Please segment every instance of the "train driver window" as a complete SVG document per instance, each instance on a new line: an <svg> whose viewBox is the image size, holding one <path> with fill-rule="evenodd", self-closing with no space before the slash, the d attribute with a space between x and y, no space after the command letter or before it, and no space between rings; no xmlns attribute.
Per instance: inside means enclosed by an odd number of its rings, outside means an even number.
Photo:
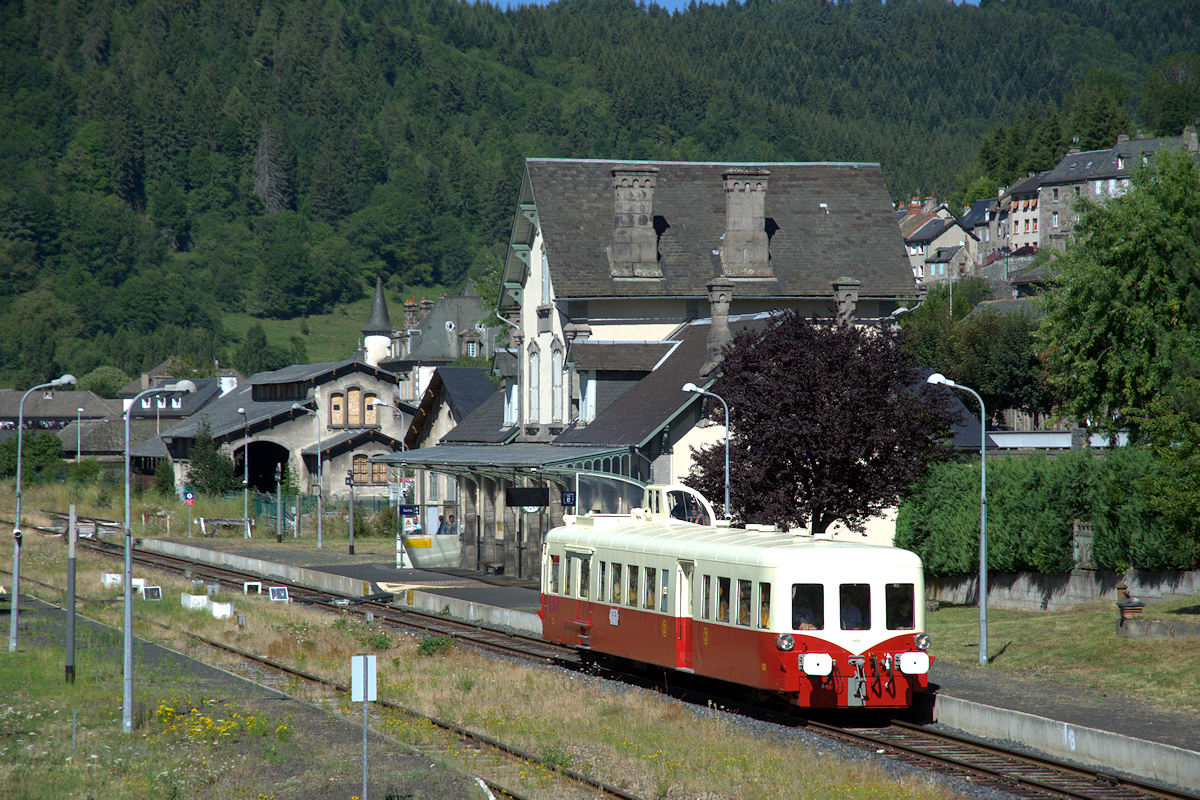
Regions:
<svg viewBox="0 0 1200 800"><path fill-rule="evenodd" d="M632 607L636 607L638 598L639 568L634 565L628 565L628 579L627 604Z"/></svg>
<svg viewBox="0 0 1200 800"><path fill-rule="evenodd" d="M752 582L748 580L739 580L738 583L739 596L738 601L738 607L737 624L747 626L751 625L751 600Z"/></svg>
<svg viewBox="0 0 1200 800"><path fill-rule="evenodd" d="M670 515L675 518L699 525L710 525L711 521L700 502L693 496L685 492L671 490L668 494L668 502L670 509Z"/></svg>
<svg viewBox="0 0 1200 800"><path fill-rule="evenodd" d="M702 618L707 620L712 618L712 576L707 574L703 576L703 583Z"/></svg>
<svg viewBox="0 0 1200 800"><path fill-rule="evenodd" d="M669 598L669 571L664 568L661 572L660 588L661 586L660 597L660 611L665 612L668 610Z"/></svg>
<svg viewBox="0 0 1200 800"><path fill-rule="evenodd" d="M559 569L560 557L556 555L550 556L549 571L549 581L550 591L553 595L559 593Z"/></svg>
<svg viewBox="0 0 1200 800"><path fill-rule="evenodd" d="M612 567L612 604L621 604L622 588L622 564L613 562Z"/></svg>
<svg viewBox="0 0 1200 800"><path fill-rule="evenodd" d="M887 628L893 630L911 630L915 629L914 606L915 585L910 583L888 583L885 588Z"/></svg>
<svg viewBox="0 0 1200 800"><path fill-rule="evenodd" d="M717 621L729 622L730 591L731 585L731 579L724 577L718 577L718 600Z"/></svg>
<svg viewBox="0 0 1200 800"><path fill-rule="evenodd" d="M792 584L792 629L797 630L820 630L824 629L823 586L819 584Z"/></svg>
<svg viewBox="0 0 1200 800"><path fill-rule="evenodd" d="M868 584L840 584L840 617L842 630L865 630L871 628L870 613L870 592Z"/></svg>
<svg viewBox="0 0 1200 800"><path fill-rule="evenodd" d="M657 571L653 568L647 568L645 572L646 583L645 588L645 596L643 606L645 608L653 610L655 605L656 585L656 579Z"/></svg>
<svg viewBox="0 0 1200 800"><path fill-rule="evenodd" d="M580 558L579 596L585 599L589 597L590 579L590 558Z"/></svg>
<svg viewBox="0 0 1200 800"><path fill-rule="evenodd" d="M770 627L770 616L771 584L766 582L759 582L760 612L758 623L758 627L764 629Z"/></svg>

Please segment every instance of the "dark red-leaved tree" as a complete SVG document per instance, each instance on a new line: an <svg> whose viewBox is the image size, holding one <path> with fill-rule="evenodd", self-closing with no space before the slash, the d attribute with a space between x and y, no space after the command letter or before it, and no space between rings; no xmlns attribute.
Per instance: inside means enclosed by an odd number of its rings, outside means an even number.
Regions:
<svg viewBox="0 0 1200 800"><path fill-rule="evenodd" d="M902 493L919 478L928 462L949 455L947 443L956 417L947 392L934 390L902 354L895 330L857 327L809 320L791 311L779 314L767 329L740 334L725 350L719 378L710 389L729 403L731 505L735 519L792 527L809 525L819 533L838 520L852 530L861 530L870 518L895 505ZM724 496L724 440L693 452L696 463L686 482L711 499ZM709 414L723 424L725 414L720 404L710 400Z"/></svg>

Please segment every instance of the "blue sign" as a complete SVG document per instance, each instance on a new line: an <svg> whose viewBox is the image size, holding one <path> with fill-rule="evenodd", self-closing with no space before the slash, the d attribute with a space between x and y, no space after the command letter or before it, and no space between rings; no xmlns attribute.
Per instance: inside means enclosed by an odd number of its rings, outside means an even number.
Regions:
<svg viewBox="0 0 1200 800"><path fill-rule="evenodd" d="M576 492L574 491L565 490L561 492L561 505L567 507L574 507L576 504Z"/></svg>
<svg viewBox="0 0 1200 800"><path fill-rule="evenodd" d="M399 505L399 514L403 516L416 516L419 512L419 507L416 505Z"/></svg>
<svg viewBox="0 0 1200 800"><path fill-rule="evenodd" d="M194 500L194 493L191 491L185 491L184 496L185 500L190 501Z"/></svg>

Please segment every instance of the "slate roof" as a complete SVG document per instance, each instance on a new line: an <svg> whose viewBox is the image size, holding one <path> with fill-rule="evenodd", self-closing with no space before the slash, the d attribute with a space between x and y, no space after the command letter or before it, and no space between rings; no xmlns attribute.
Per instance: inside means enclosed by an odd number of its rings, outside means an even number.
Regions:
<svg viewBox="0 0 1200 800"><path fill-rule="evenodd" d="M177 395L167 394L154 394L142 399L149 401L149 407L142 407L142 400L131 406L130 413L133 418L158 418L164 420L170 418L178 419L192 415L218 395L220 390L219 381L214 378L190 379L196 386L195 391L178 395L181 405L176 409L172 404L172 399ZM159 409L157 403L159 398L165 398L165 404Z"/></svg>
<svg viewBox="0 0 1200 800"><path fill-rule="evenodd" d="M326 457L354 449L366 442L371 441L378 442L397 450L402 449L400 441L376 429L352 429L322 440L320 444L321 452ZM306 456L316 456L318 451L317 445L314 441L314 444L304 448L301 452Z"/></svg>
<svg viewBox="0 0 1200 800"><path fill-rule="evenodd" d="M462 295L444 295L435 302L428 314L418 325L419 335L414 336L408 355L400 359L388 359L381 362L381 367L399 370L404 365L414 364L449 363L462 357L457 344L458 337L465 331L475 328L480 331L481 343L490 336L485 323L490 313L474 289L474 285L468 280Z"/></svg>
<svg viewBox="0 0 1200 800"><path fill-rule="evenodd" d="M117 419L103 420L82 420L82 430L78 436L78 440L84 456L111 455L124 455L125 433L123 417ZM158 446L155 450L154 457L163 457L167 455L166 449L156 434L156 424L154 420L144 420L132 419L130 422L131 456L144 455L140 451L140 444L153 440ZM63 444L64 454L76 452L77 439L77 423L73 421L68 425L56 432Z"/></svg>
<svg viewBox="0 0 1200 800"><path fill-rule="evenodd" d="M445 388L444 397L455 419L465 418L496 392L496 387L488 377L489 371L485 368L447 366L437 368L436 375Z"/></svg>
<svg viewBox="0 0 1200 800"><path fill-rule="evenodd" d="M912 244L928 243L935 240L947 230L953 227L963 227L955 217L945 218L934 216L927 220L905 238L905 242ZM964 235L975 236L972 232L964 229Z"/></svg>
<svg viewBox="0 0 1200 800"><path fill-rule="evenodd" d="M962 248L959 246L953 246L949 247L942 247L936 248L934 254L926 259L926 264L935 263L948 263Z"/></svg>
<svg viewBox="0 0 1200 800"><path fill-rule="evenodd" d="M78 415L85 419L120 418L123 412L121 401L104 399L89 391L67 390L60 388L54 391L52 397L46 398L44 391L30 392L24 403L24 418L27 423L31 420L50 418L74 421ZM0 390L0 418L16 421L19 416L21 401L27 390ZM83 414L78 414L77 408L84 408Z"/></svg>
<svg viewBox="0 0 1200 800"><path fill-rule="evenodd" d="M385 297L383 292L382 279L378 277L368 320L362 330L363 335L381 335L390 337L393 330L389 315Z"/></svg>
<svg viewBox="0 0 1200 800"><path fill-rule="evenodd" d="M995 198L984 198L973 202L960 218L960 224L969 231L987 224L987 212L990 206L995 202Z"/></svg>
<svg viewBox="0 0 1200 800"><path fill-rule="evenodd" d="M442 437L442 442L453 443L499 444L510 441L517 432L517 426L503 426L505 395L504 390L497 390L458 423L455 428Z"/></svg>
<svg viewBox="0 0 1200 800"><path fill-rule="evenodd" d="M351 358L339 361L287 366L279 370L256 373L248 382L239 385L237 392L245 386L306 382L313 384L320 383L351 372L358 372L393 381L399 386L400 376L388 370L372 366L360 360Z"/></svg>
<svg viewBox="0 0 1200 800"><path fill-rule="evenodd" d="M574 342L568 350L567 361L574 364L577 370L632 371L650 372L675 346L675 342L607 342L587 340Z"/></svg>
<svg viewBox="0 0 1200 800"><path fill-rule="evenodd" d="M265 423L269 426L282 418L293 416L301 412L294 412L291 407L295 400L252 401L252 383L244 383L225 395L218 398L192 416L168 428L164 427L161 434L165 438L195 438L202 424L207 423L210 436L218 441L228 437L242 437L248 419L251 431L258 425ZM236 411L239 407L247 409L246 419Z"/></svg>
<svg viewBox="0 0 1200 800"><path fill-rule="evenodd" d="M1132 171L1141 166L1143 155L1150 156L1162 150L1184 148L1186 144L1183 136L1130 139L1107 149L1069 153L1051 170L1042 175L1041 185L1057 185L1072 184L1092 180L1127 177Z"/></svg>
<svg viewBox="0 0 1200 800"><path fill-rule="evenodd" d="M663 423L674 416L695 399L694 395L682 391L682 386L690 381L702 386L707 382L700 372L707 359L707 341L711 327L710 320L705 319L684 325L671 337L679 343L658 368L617 397L586 426L568 428L555 439L556 443L575 444L640 445L660 429ZM769 314L730 318L730 332L735 337L743 331L764 328L769 322Z"/></svg>
<svg viewBox="0 0 1200 800"><path fill-rule="evenodd" d="M707 163L548 159L527 159L520 203L536 205L536 219L542 233L557 298L707 297L706 284L719 275L719 259L712 255L721 245L727 219L722 173L735 168L761 168L770 172L764 210L772 231L769 250L774 279L736 279L736 297L833 297L832 281L847 275L861 281L860 298L912 297L916 291L879 164L869 163ZM658 245L662 279L626 280L612 278L606 250L613 239L614 196L611 171L615 166L648 165L658 168L652 211L662 232ZM519 208L512 231L514 243L530 242L533 222ZM514 275L526 268L511 249L505 275Z"/></svg>

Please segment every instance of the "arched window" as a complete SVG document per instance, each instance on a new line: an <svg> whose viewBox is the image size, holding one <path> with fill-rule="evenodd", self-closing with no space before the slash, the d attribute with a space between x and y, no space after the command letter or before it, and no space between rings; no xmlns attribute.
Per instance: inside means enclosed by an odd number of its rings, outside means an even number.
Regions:
<svg viewBox="0 0 1200 800"><path fill-rule="evenodd" d="M350 427L359 427L362 423L362 390L357 387L347 389L346 414L346 424Z"/></svg>
<svg viewBox="0 0 1200 800"><path fill-rule="evenodd" d="M354 455L352 460L353 470L353 477L355 484L365 484L369 482L369 465L368 456L359 454L361 455Z"/></svg>
<svg viewBox="0 0 1200 800"><path fill-rule="evenodd" d="M556 346L552 350L551 368L552 390L551 404L552 418L553 422L560 422L564 419L563 408L563 353L561 347Z"/></svg>
<svg viewBox="0 0 1200 800"><path fill-rule="evenodd" d="M378 419L379 411L376 405L377 395L373 393L366 393L363 398L364 402L364 424L367 426L376 426L380 424Z"/></svg>
<svg viewBox="0 0 1200 800"><path fill-rule="evenodd" d="M536 348L532 348L529 353L528 410L526 418L529 423L537 423L540 419L539 395L540 391L540 374L539 353Z"/></svg>
<svg viewBox="0 0 1200 800"><path fill-rule="evenodd" d="M330 395L330 417L329 424L332 426L345 426L345 396L341 393L335 393Z"/></svg>

